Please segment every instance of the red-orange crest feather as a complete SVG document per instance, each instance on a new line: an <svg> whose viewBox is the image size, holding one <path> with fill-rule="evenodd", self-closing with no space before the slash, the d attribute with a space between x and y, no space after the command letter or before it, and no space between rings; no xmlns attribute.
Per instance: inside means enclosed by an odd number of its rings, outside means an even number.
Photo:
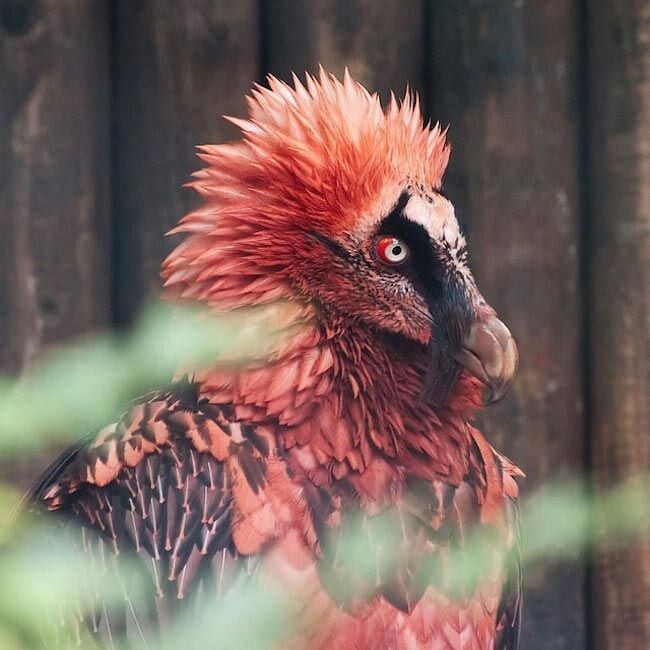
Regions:
<svg viewBox="0 0 650 650"><path fill-rule="evenodd" d="M218 199L229 205L238 204L261 208L270 217L312 223L315 228L332 231L349 227L354 218L382 193L384 187L404 180L434 188L439 186L449 158L449 148L439 124L432 129L423 124L418 100L408 92L400 104L393 97L385 113L376 94L371 94L346 72L343 82L322 71L318 80L307 74L305 86L295 76L293 88L273 77L268 78L269 88L257 86L249 98L249 119L228 118L242 129L243 140L235 144L202 146L201 156L209 166L196 174L192 185L210 202Z"/></svg>

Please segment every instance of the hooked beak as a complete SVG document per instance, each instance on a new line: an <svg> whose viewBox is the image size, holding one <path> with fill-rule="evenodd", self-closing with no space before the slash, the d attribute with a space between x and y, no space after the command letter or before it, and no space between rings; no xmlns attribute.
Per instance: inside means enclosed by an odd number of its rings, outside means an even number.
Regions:
<svg viewBox="0 0 650 650"><path fill-rule="evenodd" d="M458 361L472 374L486 385L486 393L485 406L499 401L507 394L512 384L517 371L518 361L517 346L510 332L503 322L495 316L491 316L488 320L473 324L464 339Z"/></svg>

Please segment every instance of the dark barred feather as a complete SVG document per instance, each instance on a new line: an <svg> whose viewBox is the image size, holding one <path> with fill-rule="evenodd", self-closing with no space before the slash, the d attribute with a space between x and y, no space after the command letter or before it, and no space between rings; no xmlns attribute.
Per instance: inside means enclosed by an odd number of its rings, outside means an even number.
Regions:
<svg viewBox="0 0 650 650"><path fill-rule="evenodd" d="M89 561L89 566L100 570L90 572L93 577L102 576L101 584L88 583L86 597L72 609L52 613L48 646L71 641L76 644L89 634L110 648L121 637L142 641L156 637L178 613L202 598L204 603L220 598L240 576L253 573L257 560L240 561L231 536L232 484L224 465L210 454L199 452L186 437L186 423L178 415L185 412L199 413L199 405L184 402L175 395L174 406L158 415L171 433L173 442L147 455L133 467L124 465L115 479L103 487L70 478L80 465L106 461L104 448L88 448L96 433L60 457L43 475L30 494L32 511L44 514L53 540L64 541ZM264 482L264 463L250 457L254 444L245 440L243 445L234 445L245 473L257 489ZM146 404L138 432L144 439L153 438L149 409ZM103 597L107 586L118 589L122 596L107 603ZM55 512L45 514L42 505L57 499Z"/></svg>

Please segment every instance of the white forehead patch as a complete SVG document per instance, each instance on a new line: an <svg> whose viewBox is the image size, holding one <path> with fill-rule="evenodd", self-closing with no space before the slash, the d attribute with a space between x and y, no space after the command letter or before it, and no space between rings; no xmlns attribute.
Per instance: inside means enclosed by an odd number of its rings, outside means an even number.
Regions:
<svg viewBox="0 0 650 650"><path fill-rule="evenodd" d="M454 243L458 240L463 240L455 215L453 205L445 198L436 194L424 196L416 194L411 197L402 213L407 219L424 227L432 239L437 240L445 239L448 243Z"/></svg>

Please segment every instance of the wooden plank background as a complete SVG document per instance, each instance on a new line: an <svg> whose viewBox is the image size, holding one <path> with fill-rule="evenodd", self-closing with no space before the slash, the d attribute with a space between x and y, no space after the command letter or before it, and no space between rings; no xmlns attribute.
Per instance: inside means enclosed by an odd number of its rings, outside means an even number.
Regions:
<svg viewBox="0 0 650 650"><path fill-rule="evenodd" d="M486 412L481 423L493 441L527 471L526 491L542 488L547 481L581 472L591 476L596 489L650 467L650 6L642 2L485 0L477 3L452 0L141 0L1 0L0 5L0 355L0 370L16 374L26 371L47 347L95 329L130 323L145 298L158 292L158 265L174 243L162 236L196 200L181 185L198 165L193 145L232 138L237 132L218 116L243 114L245 92L268 71L288 80L291 72L315 71L319 63L340 75L347 65L354 76L385 97L391 88L400 94L407 84L419 92L429 116L449 124L454 153L445 186L468 225L474 269L484 293L514 331L521 349L521 372L512 396ZM621 554L598 549L593 560L543 566L527 578L523 649L638 649L650 646L650 548L647 544ZM32 468L21 465L16 480L26 482Z"/></svg>
<svg viewBox="0 0 650 650"><path fill-rule="evenodd" d="M590 315L591 439L591 465L597 489L636 476L650 468L650 4L646 2L619 3L599 0L589 4L589 72L590 162L589 235ZM613 551L600 550L591 582L595 607L593 613L595 647L628 650L650 647L650 538L642 545Z"/></svg>
<svg viewBox="0 0 650 650"><path fill-rule="evenodd" d="M43 0L39 2L0 2L0 371L16 374L28 371L47 347L79 336L111 323L110 98L110 70L109 15L107 3L99 0ZM24 487L55 453L45 451L38 459L22 458L0 467L0 472Z"/></svg>

